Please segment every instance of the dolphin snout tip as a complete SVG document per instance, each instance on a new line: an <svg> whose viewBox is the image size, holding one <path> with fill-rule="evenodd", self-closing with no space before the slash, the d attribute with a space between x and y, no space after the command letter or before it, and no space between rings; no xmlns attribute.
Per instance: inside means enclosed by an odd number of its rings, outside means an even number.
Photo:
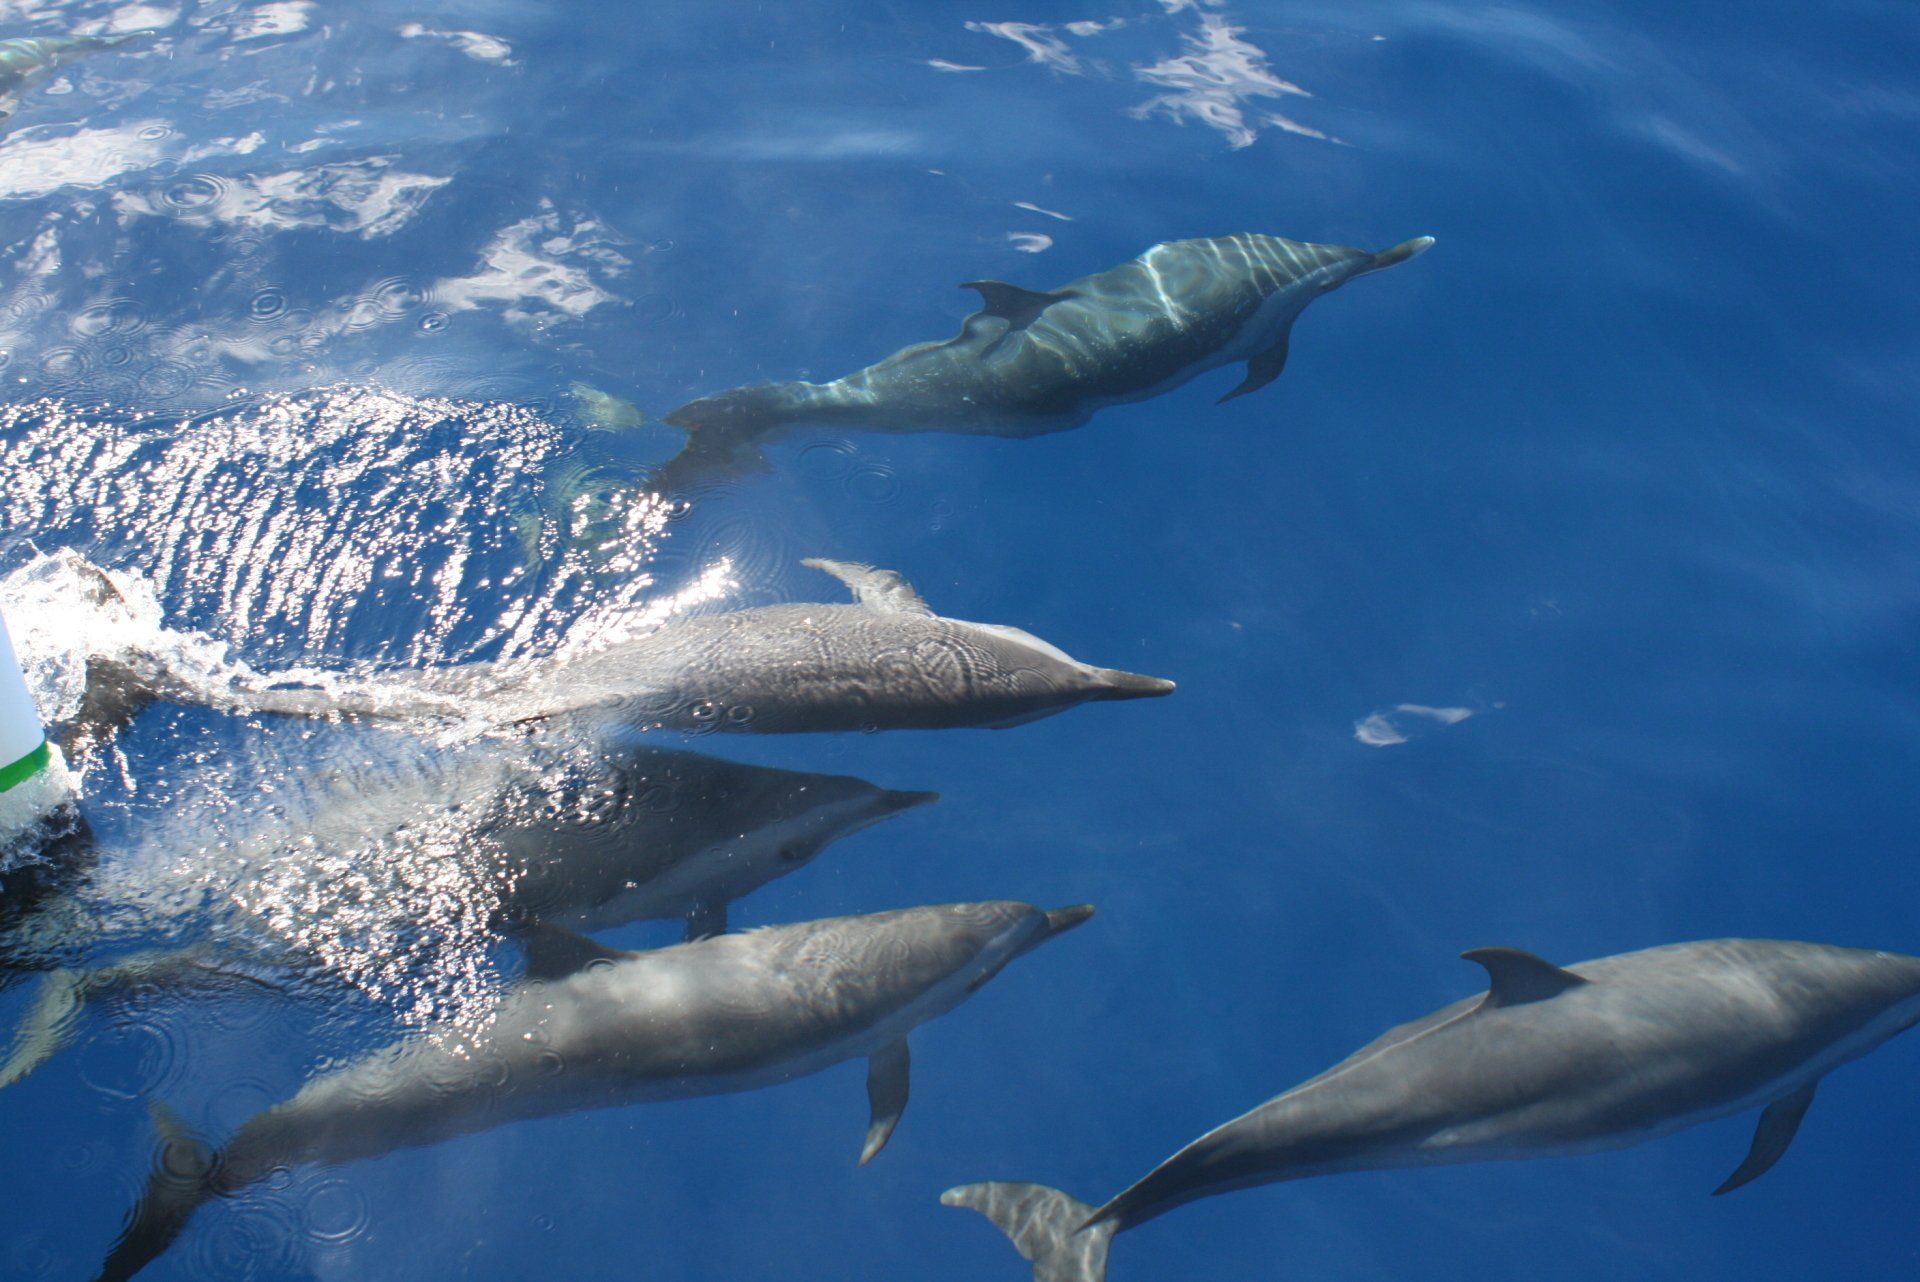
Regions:
<svg viewBox="0 0 1920 1282"><path fill-rule="evenodd" d="M1403 263L1423 253L1436 242L1433 236L1419 236L1378 252L1365 262L1359 271L1363 274Z"/></svg>
<svg viewBox="0 0 1920 1282"><path fill-rule="evenodd" d="M1045 912L1049 938L1077 927L1095 915L1095 907L1089 904L1077 904Z"/></svg>
<svg viewBox="0 0 1920 1282"><path fill-rule="evenodd" d="M887 814L899 813L938 802L942 795L936 791L902 790L887 790L882 797L882 805Z"/></svg>
<svg viewBox="0 0 1920 1282"><path fill-rule="evenodd" d="M1162 697L1176 690L1176 683L1170 680L1141 674L1109 669L1096 669L1095 674L1099 685L1098 698L1109 700Z"/></svg>

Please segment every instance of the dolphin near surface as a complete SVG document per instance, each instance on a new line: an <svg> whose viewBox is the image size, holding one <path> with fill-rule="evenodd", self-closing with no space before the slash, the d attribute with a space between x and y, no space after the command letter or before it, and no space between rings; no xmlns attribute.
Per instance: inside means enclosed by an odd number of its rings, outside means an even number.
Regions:
<svg viewBox="0 0 1920 1282"><path fill-rule="evenodd" d="M664 415L664 422L689 432L689 442L654 476L654 487L668 490L715 481L765 467L760 445L795 427L847 428L897 433L935 431L1024 438L1082 427L1100 408L1152 398L1220 366L1246 362L1246 376L1222 401L1257 391L1281 375L1294 322L1312 300L1354 278L1413 258L1434 242L1423 236L1377 252L1254 234L1164 242L1127 263L1044 292L990 279L966 283L984 303L951 341L914 345L831 383L787 382L742 387L688 403Z"/></svg>
<svg viewBox="0 0 1920 1282"><path fill-rule="evenodd" d="M332 778L313 778L264 746L253 746L273 787L233 808L246 818L235 830L197 820L172 835L194 834L155 877L134 851L112 851L93 879L0 930L0 967L50 970L0 1058L0 1088L17 1082L51 1058L78 1030L78 1012L89 1003L147 993L208 994L244 985L272 989L299 972L331 985L360 982L363 966L389 972L479 964L500 936L537 922L598 931L645 920L684 919L689 940L725 932L730 903L800 868L837 841L937 799L937 793L888 790L858 778L753 765L635 743L632 736L583 733L578 739L530 744L483 742L451 749L365 732L327 739L323 754L363 753L359 766ZM409 953L372 959L339 939L400 940L424 920L438 927ZM150 946L100 965L80 962L125 938L125 929ZM208 912L207 934L184 946L152 948L151 937L188 938Z"/></svg>
<svg viewBox="0 0 1920 1282"><path fill-rule="evenodd" d="M310 1080L294 1097L249 1119L215 1155L182 1134L166 1137L139 1207L99 1273L100 1282L128 1279L164 1250L205 1200L235 1194L274 1171L305 1163L339 1164L442 1141L502 1124L587 1109L745 1091L789 1081L850 1059L867 1058L871 1118L861 1158L863 1165L886 1144L908 1100L910 1031L956 1007L1015 958L1093 915L1085 905L1045 913L1022 903L1003 901L924 907L755 930L638 954L618 952L553 929L531 940L528 985L508 995L495 1010L458 1028L433 1029Z"/></svg>
<svg viewBox="0 0 1920 1282"><path fill-rule="evenodd" d="M1727 1193L1762 1175L1785 1153L1822 1077L1920 1021L1920 957L1804 943L1727 939L1665 946L1561 968L1517 949L1486 948L1464 954L1488 970L1490 990L1388 1032L1340 1064L1192 1142L1100 1208L1038 1184L982 1183L949 1190L942 1203L977 1210L1008 1234L1040 1282L1099 1282L1113 1235L1202 1197L1272 1183L1336 1173L1590 1153L1620 1148L1754 1108L1763 1110L1748 1156L1716 1192Z"/></svg>
<svg viewBox="0 0 1920 1282"><path fill-rule="evenodd" d="M898 573L849 562L814 558L802 563L834 575L851 589L856 603L772 605L677 619L652 632L596 651L528 663L474 664L303 686L275 685L267 673L243 683L209 684L154 677L163 697L250 712L452 720L498 726L576 713L647 730L785 733L1015 726L1088 702L1163 696L1176 687L1168 680L1086 664L1019 628L938 617Z"/></svg>

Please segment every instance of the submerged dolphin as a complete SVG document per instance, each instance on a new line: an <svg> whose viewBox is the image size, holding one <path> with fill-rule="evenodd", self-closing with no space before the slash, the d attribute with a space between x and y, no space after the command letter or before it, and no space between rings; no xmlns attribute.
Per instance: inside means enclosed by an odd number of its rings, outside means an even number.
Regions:
<svg viewBox="0 0 1920 1282"><path fill-rule="evenodd" d="M448 750L411 742L379 744L361 732L331 750L366 754L357 769L327 781L268 765L273 790L234 807L268 817L179 853L168 877L100 870L95 885L80 887L0 932L0 964L15 968L52 966L0 1065L0 1087L12 1085L45 1062L73 1036L82 1006L133 992L204 993L243 983L265 987L299 969L337 983L369 965L382 975L425 967L479 966L501 928L520 929L535 921L599 931L642 920L685 918L689 940L726 931L729 903L809 863L825 846L937 798L937 793L886 790L858 778L749 765L592 734L557 746L484 743ZM171 923L186 903L197 913L206 899L216 900L211 936L183 947L145 949L100 966L71 964L99 947L103 921L123 922L139 937L187 934L197 923ZM339 939L398 940L424 921L435 925L416 956L368 958ZM132 863L135 852L106 852Z"/></svg>
<svg viewBox="0 0 1920 1282"><path fill-rule="evenodd" d="M499 725L579 713L645 729L775 733L1014 726L1087 702L1161 696L1175 689L1172 681L1088 665L1018 628L938 617L898 573L846 562L810 558L802 563L839 577L853 592L857 604L786 604L678 619L651 633L595 652L526 664L475 664L357 681L342 678L324 687L180 684L166 689L168 697L249 711L409 718L440 717Z"/></svg>
<svg viewBox="0 0 1920 1282"><path fill-rule="evenodd" d="M1085 905L1046 913L1025 904L1005 901L918 908L758 930L645 953L617 953L561 931L536 937L528 960L533 982L466 1027L433 1030L311 1079L293 1098L246 1121L211 1160L176 1138L164 1147L140 1206L101 1270L101 1282L128 1279L167 1247L204 1200L234 1194L277 1170L304 1163L344 1163L452 1138L510 1122L592 1108L738 1092L782 1083L851 1059L868 1058L871 1117L861 1163L883 1148L908 1101L908 1037L913 1028L956 1007L1013 959L1092 915Z"/></svg>
<svg viewBox="0 0 1920 1282"><path fill-rule="evenodd" d="M1278 377L1286 361L1291 326L1309 302L1351 279L1411 259L1433 243L1424 236L1378 252L1250 234L1162 243L1129 262L1047 292L991 280L968 282L984 302L953 340L907 347L884 360L826 385L799 381L742 387L688 403L663 416L666 423L689 431L691 440L654 478L660 489L696 484L764 466L758 446L788 428L807 426L898 432L941 431L1009 437L1030 437L1079 427L1101 408L1155 397L1219 366L1246 361L1247 375L1222 401L1257 390Z"/></svg>
<svg viewBox="0 0 1920 1282"><path fill-rule="evenodd" d="M942 1202L978 1210L1010 1236L1041 1282L1096 1282L1104 1277L1111 1236L1204 1196L1288 1180L1344 1172L1589 1153L1623 1147L1756 1107L1764 1107L1750 1153L1716 1193L1727 1193L1765 1173L1786 1150L1822 1076L1920 1021L1920 957L1802 943L1730 939L1658 947L1562 968L1519 950L1489 947L1464 954L1487 968L1491 990L1390 1031L1337 1066L1197 1139L1105 1205L1094 1209L1041 1184L983 1183L949 1190Z"/></svg>
<svg viewBox="0 0 1920 1282"><path fill-rule="evenodd" d="M150 29L110 35L95 35L72 37L35 37L0 40L0 102L25 88L30 81L79 54L111 48L128 42L158 34ZM0 120L11 114L9 108L0 105Z"/></svg>

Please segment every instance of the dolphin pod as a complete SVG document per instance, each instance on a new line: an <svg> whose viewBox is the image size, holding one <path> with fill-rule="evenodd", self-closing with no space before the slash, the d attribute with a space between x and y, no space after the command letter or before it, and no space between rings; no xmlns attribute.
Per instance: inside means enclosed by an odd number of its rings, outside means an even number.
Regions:
<svg viewBox="0 0 1920 1282"><path fill-rule="evenodd" d="M247 1120L213 1156L183 1134L169 1135L137 1210L99 1273L100 1282L121 1282L163 1252L205 1200L235 1193L293 1164L340 1164L521 1121L591 1108L746 1091L790 1081L851 1059L867 1058L871 1116L860 1160L867 1163L884 1147L908 1102L908 1037L914 1028L953 1009L1015 958L1092 916L1085 905L1045 913L1026 904L1002 901L925 907L761 929L648 952L619 952L549 927L529 940L529 985L506 995L496 1009L463 1027L434 1029L312 1078L294 1097Z"/></svg>
<svg viewBox="0 0 1920 1282"><path fill-rule="evenodd" d="M984 304L950 341L915 345L831 383L789 382L741 387L688 403L666 414L663 421L689 432L689 442L655 474L656 487L673 489L719 480L764 467L761 444L794 427L848 428L897 433L936 431L1023 438L1078 428L1104 407L1149 399L1224 365L1246 362L1246 376L1222 401L1258 390L1278 377L1285 366L1292 324L1310 301L1356 277L1406 261L1434 243L1423 236L1377 252L1255 234L1165 242L1126 263L1046 292L994 280L968 281Z"/></svg>
<svg viewBox="0 0 1920 1282"><path fill-rule="evenodd" d="M1620 1148L1754 1108L1763 1109L1750 1152L1716 1192L1725 1194L1761 1176L1785 1153L1822 1077L1920 1021L1920 957L1803 943L1726 939L1651 948L1563 968L1520 950L1488 947L1464 954L1487 969L1490 989L1388 1032L1331 1069L1200 1137L1097 1209L1043 1185L1001 1182L966 1185L943 1194L943 1204L977 1210L1008 1234L1040 1282L1099 1282L1113 1235L1212 1194L1334 1173L1592 1153Z"/></svg>
<svg viewBox="0 0 1920 1282"><path fill-rule="evenodd" d="M937 616L899 574L865 565L814 558L803 563L837 577L853 592L855 604L776 604L677 619L646 635L590 653L526 664L475 664L310 687L262 684L240 687L161 683L168 697L243 710L301 715L460 719L504 726L574 713L646 729L780 733L1016 726L1088 702L1163 696L1176 688L1169 680L1085 664L1021 629Z"/></svg>

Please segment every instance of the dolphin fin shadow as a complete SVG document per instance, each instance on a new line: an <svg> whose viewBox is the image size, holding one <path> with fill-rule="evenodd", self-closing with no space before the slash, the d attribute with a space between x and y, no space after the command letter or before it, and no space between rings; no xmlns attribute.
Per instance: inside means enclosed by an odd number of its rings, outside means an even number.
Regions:
<svg viewBox="0 0 1920 1282"><path fill-rule="evenodd" d="M724 899L700 904L686 915L684 941L689 943L725 934L728 928L728 902Z"/></svg>
<svg viewBox="0 0 1920 1282"><path fill-rule="evenodd" d="M528 981L557 982L597 964L618 962L636 956L633 952L613 948L578 933L550 923L533 921L524 928L521 939L525 960L525 973Z"/></svg>
<svg viewBox="0 0 1920 1282"><path fill-rule="evenodd" d="M710 444L696 436L654 472L645 485L649 491L665 496L734 482L754 474L771 471L771 466L760 448L752 444L722 445Z"/></svg>

